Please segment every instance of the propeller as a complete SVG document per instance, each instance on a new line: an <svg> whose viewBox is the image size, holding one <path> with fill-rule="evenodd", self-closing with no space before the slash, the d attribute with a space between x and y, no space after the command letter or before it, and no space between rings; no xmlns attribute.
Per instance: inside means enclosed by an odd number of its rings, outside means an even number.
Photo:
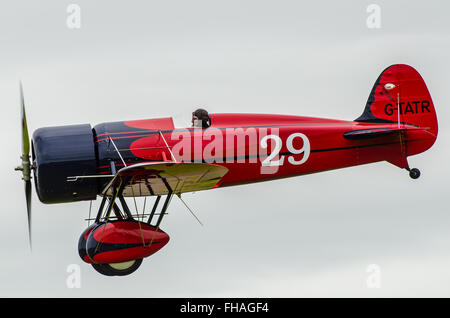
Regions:
<svg viewBox="0 0 450 318"><path fill-rule="evenodd" d="M22 154L21 156L22 164L14 169L17 171L22 171L23 176L26 202L27 209L28 229L28 234L29 238L30 250L32 248L31 231L31 199L32 195L31 176L31 172L32 166L30 162L30 143L27 124L23 92L22 84L20 81L20 97L22 136Z"/></svg>

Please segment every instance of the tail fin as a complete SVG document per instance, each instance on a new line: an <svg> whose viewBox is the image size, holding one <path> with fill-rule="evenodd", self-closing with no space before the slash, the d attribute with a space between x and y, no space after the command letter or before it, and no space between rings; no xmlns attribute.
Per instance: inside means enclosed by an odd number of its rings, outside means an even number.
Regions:
<svg viewBox="0 0 450 318"><path fill-rule="evenodd" d="M354 121L361 122L379 122L409 124L422 128L437 137L438 129L438 124L435 109L430 94L424 81L421 76L413 67L402 64L396 64L385 69L380 75L376 81L369 96L366 106L362 115Z"/></svg>

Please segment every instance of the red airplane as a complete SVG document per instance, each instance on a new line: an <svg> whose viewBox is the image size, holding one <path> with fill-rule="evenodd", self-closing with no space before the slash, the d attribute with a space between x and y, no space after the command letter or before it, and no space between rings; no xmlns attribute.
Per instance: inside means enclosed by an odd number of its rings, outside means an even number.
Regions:
<svg viewBox="0 0 450 318"><path fill-rule="evenodd" d="M95 221L82 234L79 241L79 253L82 260L90 264L100 273L109 276L123 276L134 272L145 258L162 248L169 240L169 236L159 227L174 194L181 198L181 193L226 187L307 174L382 161L386 161L409 171L410 178L417 179L420 175L418 168L410 169L407 158L431 148L437 137L438 125L433 102L423 79L415 69L407 65L392 65L383 71L376 81L361 116L351 121L295 116L259 114L209 114L201 108L193 113L193 127L175 129L172 118L163 118L98 124L93 128L88 124L41 128L35 131L30 145L26 120L22 88L21 93L23 146L21 166L15 169L22 171L25 185L30 241L31 247L31 171L33 171L37 195L42 203L63 203L102 198ZM124 197L156 196L153 206L148 213L131 212ZM162 208L157 209L163 196Z"/></svg>

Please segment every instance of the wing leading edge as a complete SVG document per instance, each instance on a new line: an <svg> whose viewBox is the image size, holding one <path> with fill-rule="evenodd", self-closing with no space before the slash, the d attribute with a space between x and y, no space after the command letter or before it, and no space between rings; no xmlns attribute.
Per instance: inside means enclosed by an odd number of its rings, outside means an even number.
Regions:
<svg viewBox="0 0 450 318"><path fill-rule="evenodd" d="M154 162L131 165L119 170L114 177L102 191L102 195L112 196L115 189L123 188L122 193L123 197L138 196L167 195L170 187L174 194L211 189L218 185L223 176L228 172L227 168L218 165L201 163Z"/></svg>

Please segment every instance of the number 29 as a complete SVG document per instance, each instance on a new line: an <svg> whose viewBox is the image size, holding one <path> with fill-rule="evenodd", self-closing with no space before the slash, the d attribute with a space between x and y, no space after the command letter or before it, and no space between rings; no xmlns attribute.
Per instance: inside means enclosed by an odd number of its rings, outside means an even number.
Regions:
<svg viewBox="0 0 450 318"><path fill-rule="evenodd" d="M286 142L286 146L288 150L291 154L297 155L303 153L303 157L298 161L292 156L288 156L288 162L293 165L300 165L304 163L308 160L310 153L310 144L309 140L307 136L301 133L293 133L287 138ZM267 135L262 138L260 142L261 147L265 149L269 146L267 142L270 139L274 140L275 146L272 152L268 156L262 163L263 166L281 166L284 162L285 156L283 155L277 160L273 160L279 153L282 147L282 139L277 135ZM302 138L303 142L303 146L299 149L294 148L293 142L296 137Z"/></svg>

